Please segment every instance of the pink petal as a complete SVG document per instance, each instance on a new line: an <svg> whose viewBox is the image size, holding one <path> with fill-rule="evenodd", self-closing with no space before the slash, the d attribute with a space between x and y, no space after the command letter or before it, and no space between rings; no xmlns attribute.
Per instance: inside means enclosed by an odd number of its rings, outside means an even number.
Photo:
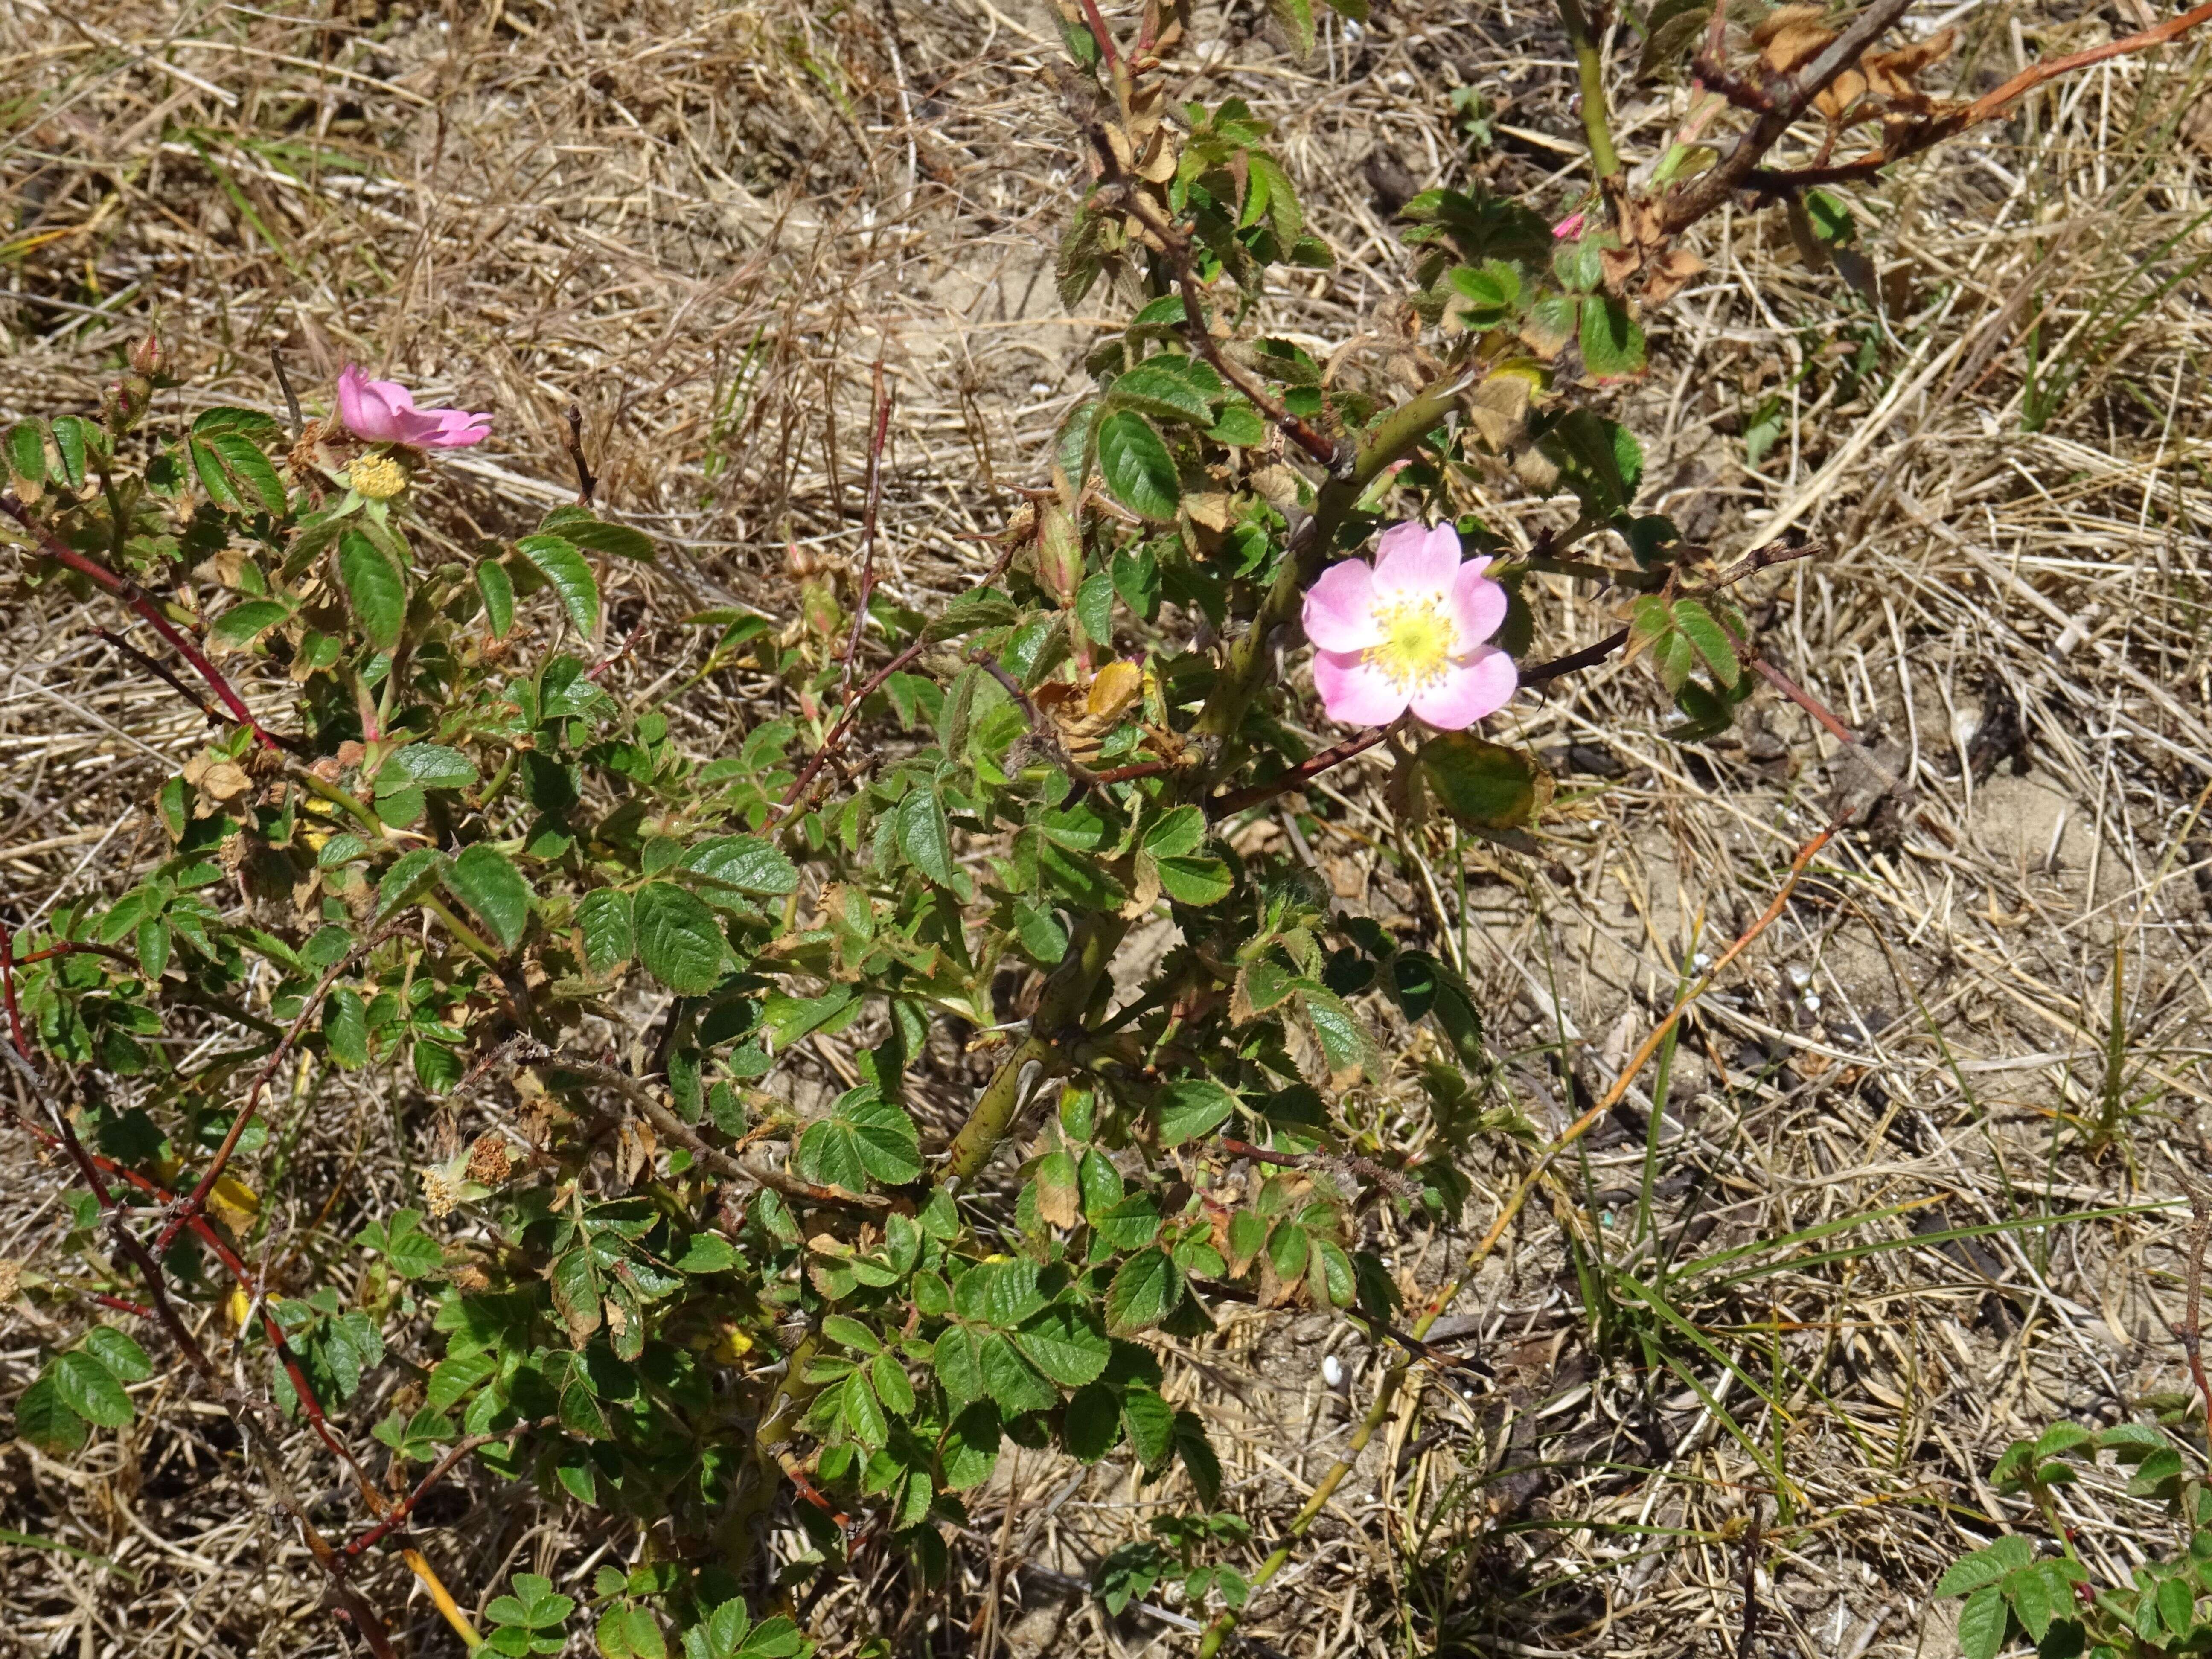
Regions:
<svg viewBox="0 0 2212 1659"><path fill-rule="evenodd" d="M1309 639L1320 649L1353 653L1381 642L1385 636L1372 616L1373 599L1372 570L1364 560L1349 559L1329 566L1306 592L1302 621Z"/></svg>
<svg viewBox="0 0 2212 1659"><path fill-rule="evenodd" d="M1483 574L1491 561L1487 556L1468 560L1457 569L1452 589L1452 612L1457 631L1457 652L1462 656L1492 636L1502 624L1507 613L1508 597L1502 585Z"/></svg>
<svg viewBox="0 0 2212 1659"><path fill-rule="evenodd" d="M345 426L358 435L371 420L366 377L357 366L348 364L342 372L337 383L337 399L341 418ZM384 412L380 401L377 410L379 416Z"/></svg>
<svg viewBox="0 0 2212 1659"><path fill-rule="evenodd" d="M392 410L398 414L410 414L416 411L411 392L404 386L397 382L372 380L366 383L368 390L380 398Z"/></svg>
<svg viewBox="0 0 2212 1659"><path fill-rule="evenodd" d="M357 438L369 442L411 441L410 434L420 419L413 414L411 398L396 383L370 381L356 366L348 365L338 382L338 401L341 417L348 429Z"/></svg>
<svg viewBox="0 0 2212 1659"><path fill-rule="evenodd" d="M471 447L489 436L490 416L489 413L475 413L456 409L441 409L425 412L438 421L438 429L421 440L427 447Z"/></svg>
<svg viewBox="0 0 2212 1659"><path fill-rule="evenodd" d="M1381 726L1396 719L1407 708L1407 695L1379 670L1366 662L1362 654L1325 651L1316 652L1314 665L1315 682L1328 716L1341 724L1360 726Z"/></svg>
<svg viewBox="0 0 2212 1659"><path fill-rule="evenodd" d="M1379 543L1374 581L1376 599L1441 598L1449 593L1461 558L1457 533L1449 524L1427 530L1410 521L1386 532Z"/></svg>
<svg viewBox="0 0 2212 1659"><path fill-rule="evenodd" d="M1413 711L1425 722L1441 730L1462 730L1506 705L1518 685L1517 668L1506 653L1485 646L1471 655L1454 661L1439 682L1422 689L1412 698Z"/></svg>

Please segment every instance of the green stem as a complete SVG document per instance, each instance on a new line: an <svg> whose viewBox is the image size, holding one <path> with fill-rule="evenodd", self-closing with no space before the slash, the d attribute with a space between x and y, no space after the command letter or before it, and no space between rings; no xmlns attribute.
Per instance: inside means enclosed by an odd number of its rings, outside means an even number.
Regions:
<svg viewBox="0 0 2212 1659"><path fill-rule="evenodd" d="M1249 708L1264 685L1273 664L1269 642L1275 629L1297 617L1305 592L1321 570L1337 530L1372 481L1389 465L1409 453L1451 411L1458 394L1457 377L1430 388L1386 416L1366 436L1347 475L1327 480L1320 489L1313 514L1297 533L1249 628L1232 645L1217 684L1194 728L1199 735L1225 740L1240 730Z"/></svg>
<svg viewBox="0 0 2212 1659"><path fill-rule="evenodd" d="M502 960L500 953L479 934L460 920L447 904L434 895L426 895L418 902L441 921L457 941L497 967Z"/></svg>
<svg viewBox="0 0 2212 1659"><path fill-rule="evenodd" d="M350 816L380 842L389 838L384 824L371 809L348 792L301 767L291 774L308 792L338 806Z"/></svg>
<svg viewBox="0 0 2212 1659"><path fill-rule="evenodd" d="M1409 1352L1390 1365L1371 1407L1352 1437L1344 1456L1332 1465L1286 1528L1287 1538L1263 1563L1249 1581L1249 1593L1255 1596L1287 1562L1292 1547L1311 1527L1391 1411L1415 1357ZM1239 1613L1224 1608L1205 1630L1197 1659L1212 1659L1239 1624ZM1459 1282L1453 1279L1442 1288L1412 1331L1416 1340L1422 1340L1457 1293Z"/></svg>
<svg viewBox="0 0 2212 1659"><path fill-rule="evenodd" d="M950 1147L945 1175L966 1185L976 1178L998 1147L1022 1103L1021 1074L1034 1061L1049 1073L1066 1069L1066 1051L1057 1042L1060 1033L1079 1022L1128 926L1116 915L1092 914L1079 921L1067 956L1045 987L1030 1025L1030 1034L1002 1064L978 1098Z"/></svg>
<svg viewBox="0 0 2212 1659"><path fill-rule="evenodd" d="M472 803L475 810L481 811L497 799L515 771L519 757L519 750L510 748L493 775Z"/></svg>
<svg viewBox="0 0 2212 1659"><path fill-rule="evenodd" d="M1580 84L1582 110L1593 169L1601 180L1616 179L1623 171L1610 131L1603 81L1603 65L1591 14L1584 9L1582 0L1557 0L1558 10L1577 58Z"/></svg>

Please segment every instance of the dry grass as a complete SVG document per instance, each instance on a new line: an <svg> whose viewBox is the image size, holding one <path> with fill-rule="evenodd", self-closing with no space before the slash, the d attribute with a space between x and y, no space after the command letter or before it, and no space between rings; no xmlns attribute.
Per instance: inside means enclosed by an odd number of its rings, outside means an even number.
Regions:
<svg viewBox="0 0 2212 1659"><path fill-rule="evenodd" d="M1656 368L1630 401L1662 506L1725 551L1795 525L1827 544L1759 611L1771 653L1850 723L1878 738L1911 805L1846 838L1685 1031L1660 1124L1653 1214L1675 1265L1825 1222L1891 1212L1823 1242L1676 1279L1676 1324L1619 1291L1594 1295L1579 1259L1650 1279L1637 1249L1650 1099L1563 1163L1443 1328L1489 1375L1419 1373L1249 1628L1291 1655L1734 1651L1744 1565L1735 1540L1756 1509L1765 1650L1856 1657L1948 1650L1930 1586L1942 1562L2007 1515L1979 1472L1996 1449L2055 1415L2112 1418L2179 1381L2179 1227L2169 1206L2211 1164L2204 165L2188 120L2203 58L2099 69L1862 195L1860 265L1808 270L1771 215L1706 228L1710 271L1654 323ZM996 528L1079 392L1087 323L1052 300L1056 226L1071 202L1070 146L1039 76L1049 15L1024 0L818 11L741 0L283 7L0 2L0 414L84 406L123 343L157 318L191 373L191 396L279 407L273 348L311 402L349 357L498 412L497 441L451 466L442 530L457 538L512 531L567 494L562 411L583 409L606 499L674 550L657 572L629 572L607 622L635 688L686 672L701 643L677 619L702 603L791 614L788 549L835 560L857 546L869 366L881 358L896 388L883 543L889 581L912 605L965 587L980 567L968 536ZM1640 665L1565 681L1508 721L1563 769L1547 859L1381 857L1380 773L1355 767L1246 836L1300 837L1347 904L1429 927L1486 994L1499 1097L1555 1131L1607 1083L1669 1001L1686 954L1718 952L1826 817L1834 743L1786 703L1735 748L1686 754L1660 736ZM1482 178L1549 205L1575 175L1576 125L1547 13L1508 2L1382 5L1364 39L1333 25L1301 68L1261 38L1207 40L1191 91L1237 92L1282 123L1285 151L1341 268L1284 295L1279 324L1327 353L1379 365L1405 264L1376 197L1401 168L1415 185ZM20 1444L0 1453L0 1650L132 1656L335 1651L299 1550L241 1480L210 1468L220 1421L188 1402L64 1469ZM0 647L0 902L15 922L123 879L149 834L137 814L202 736L161 689L119 669L56 591L8 587ZM975 1507L945 1595L921 1598L902 1563L866 1551L807 1613L831 1654L896 1632L911 1651L1135 1654L1188 1650L1190 1612L1171 1607L1114 1620L1069 1592L1177 1489L1024 1453ZM1264 1538L1343 1446L1380 1363L1340 1324L1241 1317L1170 1361L1170 1390L1213 1421L1229 1487ZM272 1192L264 1243L279 1259L336 1253L356 1207L400 1201L410 1124L375 1091L301 1078L289 1181ZM465 1599L532 1566L584 1579L636 1543L471 1484L427 1528L428 1546ZM2139 24L2063 9L1974 11L1966 73ZM2115 1574L2170 1545L2148 1507L2092 1483L2068 1497L2090 1559ZM63 1174L13 1154L0 1257L36 1259ZM1565 649L1613 625L1586 586L1552 581L1545 643ZM0 1394L13 1394L58 1332L24 1303L0 1328ZM1383 1229L1379 1246L1425 1291L1465 1243ZM769 687L705 688L683 707L703 751ZM1669 94L1620 88L1632 157L1667 127ZM2100 1156L2114 975L2123 1012L2122 1121ZM1469 484L1469 504L1525 535L1558 508ZM2109 1212L2065 1226L1917 1243L1917 1234L2062 1212ZM1499 1140L1468 1218L1484 1225L1522 1166ZM1476 149L1454 126L1455 87L1486 99L1493 143ZM445 1630L418 1599L401 1622L407 1651L441 1651ZM1363 1102L1387 1135L1419 1132L1400 1089ZM1743 435L1771 398L1780 439L1747 465ZM1342 1358L1347 1401L1319 1373L1323 1350ZM385 1571L369 1586L398 1608L408 1581Z"/></svg>

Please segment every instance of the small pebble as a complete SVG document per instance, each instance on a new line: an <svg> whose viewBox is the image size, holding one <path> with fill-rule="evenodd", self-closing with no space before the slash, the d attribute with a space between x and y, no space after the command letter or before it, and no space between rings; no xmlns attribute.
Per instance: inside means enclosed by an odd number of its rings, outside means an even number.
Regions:
<svg viewBox="0 0 2212 1659"><path fill-rule="evenodd" d="M1802 998L1802 1006L1808 1015L1818 1015L1821 1006L1821 998L1816 994L1808 993Z"/></svg>
<svg viewBox="0 0 2212 1659"><path fill-rule="evenodd" d="M1345 1376L1344 1366L1335 1354L1330 1354L1324 1357L1322 1364L1322 1374L1326 1385L1332 1389L1341 1388Z"/></svg>
<svg viewBox="0 0 2212 1659"><path fill-rule="evenodd" d="M1791 963L1784 969L1792 988L1802 992L1811 983L1812 975L1810 969L1801 963Z"/></svg>
<svg viewBox="0 0 2212 1659"><path fill-rule="evenodd" d="M1709 953L1703 951L1698 951L1692 955L1692 964L1694 970L1702 971L1711 967L1712 958Z"/></svg>

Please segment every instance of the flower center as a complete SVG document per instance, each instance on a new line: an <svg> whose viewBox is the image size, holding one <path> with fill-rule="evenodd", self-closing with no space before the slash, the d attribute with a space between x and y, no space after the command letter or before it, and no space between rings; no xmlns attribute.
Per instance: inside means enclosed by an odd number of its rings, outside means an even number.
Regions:
<svg viewBox="0 0 2212 1659"><path fill-rule="evenodd" d="M1441 681L1451 661L1458 631L1443 608L1441 596L1424 596L1377 607L1374 616L1386 635L1382 643L1367 648L1364 658L1400 690L1410 691Z"/></svg>
<svg viewBox="0 0 2212 1659"><path fill-rule="evenodd" d="M406 474L398 463L381 454L367 454L356 458L348 469L348 483L354 491L368 500L385 501L398 495L407 484Z"/></svg>

